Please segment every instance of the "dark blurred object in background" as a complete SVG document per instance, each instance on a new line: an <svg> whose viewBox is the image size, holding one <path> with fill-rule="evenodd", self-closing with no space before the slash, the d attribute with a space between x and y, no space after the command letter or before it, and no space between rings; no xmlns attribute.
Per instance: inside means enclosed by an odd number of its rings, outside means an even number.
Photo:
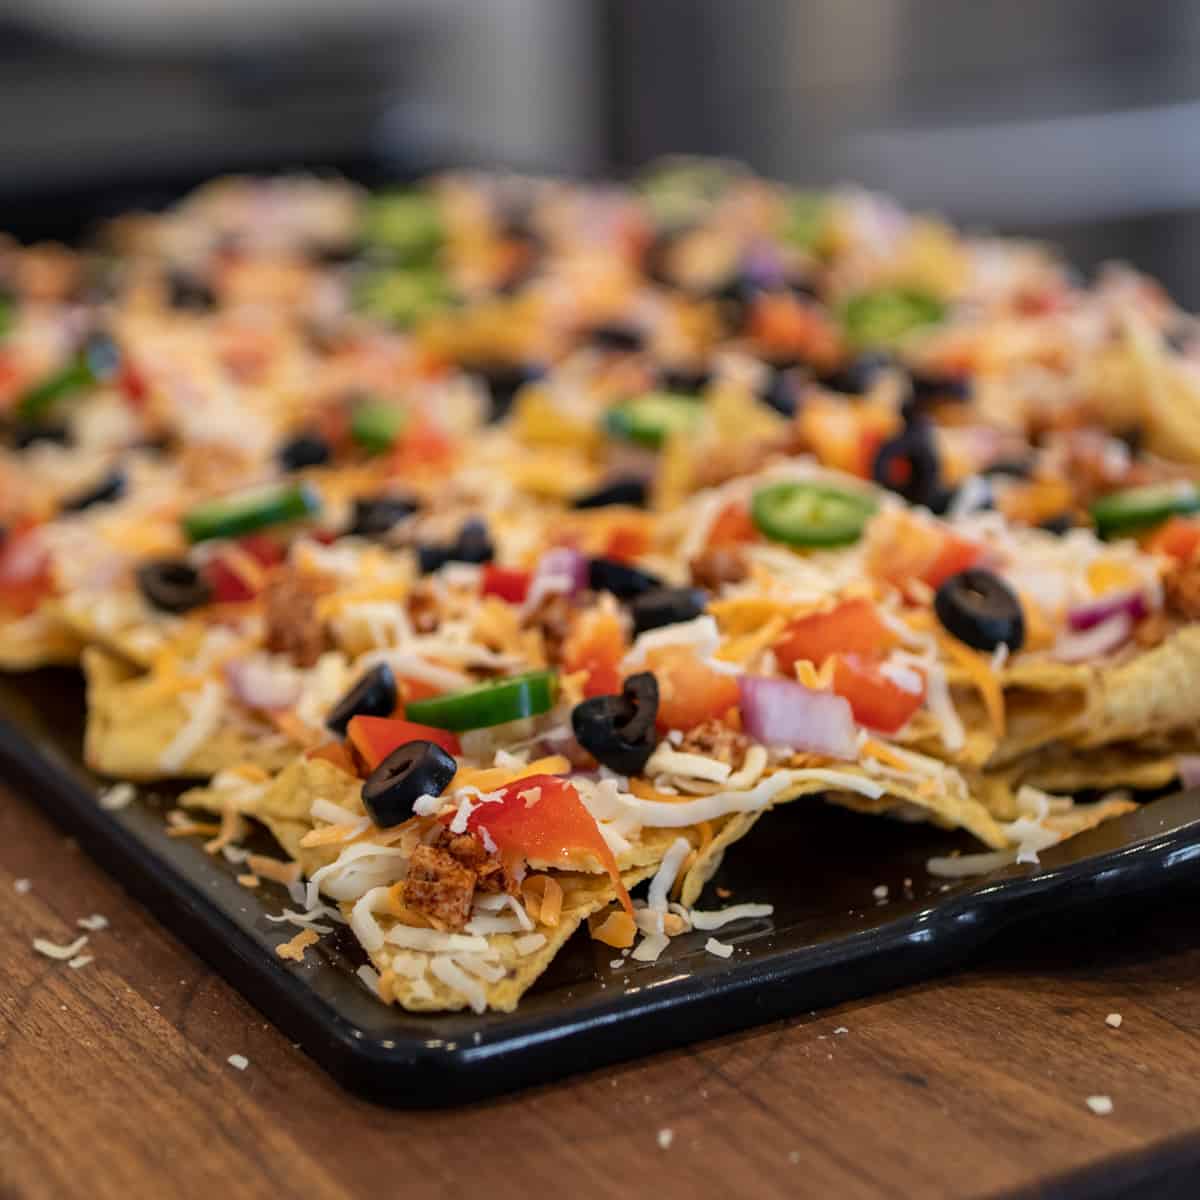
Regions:
<svg viewBox="0 0 1200 1200"><path fill-rule="evenodd" d="M0 225L27 236L74 235L94 216L166 199L215 172L326 165L370 181L462 161L582 173L625 171L661 153L682 151L736 156L768 175L814 184L857 180L974 226L1033 233L1059 241L1084 269L1107 257L1125 257L1160 276L1182 303L1200 307L1194 262L1200 254L1200 169L1188 154L1200 114L1200 5L1180 0L1014 0L1000 6L944 0L536 0L56 0L0 0Z"/></svg>

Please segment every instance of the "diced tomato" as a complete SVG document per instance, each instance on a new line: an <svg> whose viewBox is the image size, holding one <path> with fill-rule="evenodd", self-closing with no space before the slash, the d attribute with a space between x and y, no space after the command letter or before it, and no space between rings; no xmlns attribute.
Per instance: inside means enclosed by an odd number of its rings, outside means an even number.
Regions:
<svg viewBox="0 0 1200 1200"><path fill-rule="evenodd" d="M485 830L502 857L510 861L533 861L570 869L588 868L597 860L611 878L624 907L632 914L632 908L614 857L594 818L584 805L575 787L566 780L550 775L533 775L506 786L498 801L479 805L466 820L470 832Z"/></svg>
<svg viewBox="0 0 1200 1200"><path fill-rule="evenodd" d="M425 467L443 465L452 458L455 450L455 441L435 423L422 414L414 414L391 454L390 466L393 473L400 473L412 467Z"/></svg>
<svg viewBox="0 0 1200 1200"><path fill-rule="evenodd" d="M893 513L879 518L872 526L867 554L868 568L872 575L901 587L915 580L936 588L952 575L977 563L983 552L979 545L959 537L943 525L917 519L906 513Z"/></svg>
<svg viewBox="0 0 1200 1200"><path fill-rule="evenodd" d="M344 452L351 443L350 418L347 408L342 405L329 405L317 413L314 423L315 432L322 438L331 449L335 457Z"/></svg>
<svg viewBox="0 0 1200 1200"><path fill-rule="evenodd" d="M140 410L143 406L148 394L148 386L145 378L131 362L124 360L117 381L117 385L122 394L134 409Z"/></svg>
<svg viewBox="0 0 1200 1200"><path fill-rule="evenodd" d="M531 572L514 568L509 568L489 563L483 568L482 594L496 596L512 604L520 604L525 600L531 581Z"/></svg>
<svg viewBox="0 0 1200 1200"><path fill-rule="evenodd" d="M842 358L843 348L839 328L820 307L789 293L762 293L753 301L748 320L748 334L757 346L769 355L795 357L821 369L831 369Z"/></svg>
<svg viewBox="0 0 1200 1200"><path fill-rule="evenodd" d="M563 645L562 662L564 671L569 674L581 671L588 672L582 688L586 697L618 693L621 686L620 664L629 647L624 628L617 614L605 611L583 612L576 620Z"/></svg>
<svg viewBox="0 0 1200 1200"><path fill-rule="evenodd" d="M777 663L789 675L793 673L795 662L806 659L819 667L831 654L879 655L896 644L896 636L880 618L875 605L865 598L846 600L830 612L811 614L791 622L773 648Z"/></svg>
<svg viewBox="0 0 1200 1200"><path fill-rule="evenodd" d="M822 464L864 478L871 478L878 449L897 430L899 422L894 412L882 405L866 404L851 405L819 394L808 396L797 418L799 429L804 440Z"/></svg>
<svg viewBox="0 0 1200 1200"><path fill-rule="evenodd" d="M707 544L709 548L726 548L740 545L758 540L759 534L751 516L748 505L735 501L726 506L714 521L709 531Z"/></svg>
<svg viewBox="0 0 1200 1200"><path fill-rule="evenodd" d="M331 741L308 752L307 757L311 759L320 759L329 762L340 769L351 775L358 775L358 770L353 755L345 743L335 741Z"/></svg>
<svg viewBox="0 0 1200 1200"><path fill-rule="evenodd" d="M253 533L238 539L237 546L262 566L269 567L282 563L286 556L286 549L280 541L266 533Z"/></svg>
<svg viewBox="0 0 1200 1200"><path fill-rule="evenodd" d="M614 524L610 531L602 552L604 557L625 561L635 559L645 554L650 550L652 542L651 523L649 518L631 518Z"/></svg>
<svg viewBox="0 0 1200 1200"><path fill-rule="evenodd" d="M375 717L360 715L350 719L347 731L348 740L363 759L368 769L372 770L395 749L411 741L422 740L435 743L454 756L462 753L458 737L450 732L401 719Z"/></svg>
<svg viewBox="0 0 1200 1200"><path fill-rule="evenodd" d="M24 615L29 613L54 592L54 586L49 555L39 536L35 525L29 523L15 527L0 546L0 608L13 614Z"/></svg>
<svg viewBox="0 0 1200 1200"><path fill-rule="evenodd" d="M443 694L444 690L423 680L411 677L402 676L397 679L402 696L402 701L398 711L403 711L403 703L425 699Z"/></svg>
<svg viewBox="0 0 1200 1200"><path fill-rule="evenodd" d="M645 669L652 671L657 678L660 697L657 724L661 732L675 729L687 731L711 719L723 719L739 702L739 690L734 676L718 672L709 667L687 646L666 646L647 652Z"/></svg>
<svg viewBox="0 0 1200 1200"><path fill-rule="evenodd" d="M982 547L947 531L940 549L920 577L926 584L935 589L952 576L974 565L982 554Z"/></svg>
<svg viewBox="0 0 1200 1200"><path fill-rule="evenodd" d="M1183 562L1190 561L1200 548L1200 519L1173 516L1162 526L1153 532L1146 541L1145 548L1152 553L1162 554Z"/></svg>
<svg viewBox="0 0 1200 1200"><path fill-rule="evenodd" d="M204 573L212 589L214 602L220 604L232 604L245 603L253 599L257 593L247 578L238 572L219 556L211 559L204 569Z"/></svg>
<svg viewBox="0 0 1200 1200"><path fill-rule="evenodd" d="M212 589L215 602L222 604L247 603L259 593L247 571L238 570L236 554L218 553L205 566L205 575ZM245 536L234 543L237 551L265 570L282 563L286 555L286 549L279 541L264 532Z"/></svg>
<svg viewBox="0 0 1200 1200"><path fill-rule="evenodd" d="M856 655L839 656L835 660L833 679L833 691L849 701L855 720L860 724L884 733L895 733L904 726L921 705L925 690L924 679L916 692L908 691L884 675L877 664Z"/></svg>

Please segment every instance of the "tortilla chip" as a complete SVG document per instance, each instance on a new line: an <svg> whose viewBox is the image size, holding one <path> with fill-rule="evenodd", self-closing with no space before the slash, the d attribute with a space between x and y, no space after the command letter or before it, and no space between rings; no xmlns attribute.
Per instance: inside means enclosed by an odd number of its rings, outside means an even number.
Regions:
<svg viewBox="0 0 1200 1200"><path fill-rule="evenodd" d="M74 665L79 659L84 643L70 628L58 620L52 610L40 610L23 617L0 621L0 671L27 671L49 665Z"/></svg>
<svg viewBox="0 0 1200 1200"><path fill-rule="evenodd" d="M156 652L174 635L181 625L180 618L152 611L135 592L130 591L100 597L86 596L68 597L55 606L55 618L82 644L97 646L126 661L145 669L150 666Z"/></svg>
<svg viewBox="0 0 1200 1200"><path fill-rule="evenodd" d="M1141 653L1123 665L1098 673L1097 682L1086 711L1072 740L1079 747L1092 747L1196 728L1200 721L1200 689L1194 684L1200 673L1200 626L1191 626L1179 630L1154 649Z"/></svg>
<svg viewBox="0 0 1200 1200"><path fill-rule="evenodd" d="M279 736L265 732L257 735L224 722L174 770L162 765L162 753L189 721L189 713L178 691L170 692L155 676L139 675L128 663L97 647L90 647L83 652L82 663L87 685L88 712L83 755L88 766L101 774L138 781L177 777L209 777L226 767L243 762L253 762L269 770L279 769L296 757L296 748Z"/></svg>
<svg viewBox="0 0 1200 1200"><path fill-rule="evenodd" d="M927 820L946 828L965 829L992 849L1003 849L1009 845L1008 839L989 811L970 791L959 775L960 788L930 781L928 786L913 786L897 780L881 780L856 767L839 767L839 772L885 784L887 792L876 798L849 791L838 791L819 781L804 781L784 791L774 803L783 803L809 795L822 795L831 802L864 813L922 816Z"/></svg>
<svg viewBox="0 0 1200 1200"><path fill-rule="evenodd" d="M555 878L564 889L564 904L557 924L553 927L537 924L534 931L545 936L545 943L525 956L518 953L515 943L526 934L489 934L486 940L495 957L487 960L505 969L504 977L494 982L479 980L484 989L487 1009L504 1012L513 1012L522 996L548 967L556 955L586 919L616 901L616 892L608 877L556 871ZM393 992L396 1003L410 1011L458 1011L469 1007L469 1000L426 969L420 981L409 978L399 971L394 974ZM396 956L417 963L431 963L436 954L387 946L369 956L381 975L390 970ZM647 866L622 873L622 880L628 889L654 874L654 867ZM399 923L393 918L376 913L376 918L386 931ZM353 905L344 902L341 909L348 919Z"/></svg>

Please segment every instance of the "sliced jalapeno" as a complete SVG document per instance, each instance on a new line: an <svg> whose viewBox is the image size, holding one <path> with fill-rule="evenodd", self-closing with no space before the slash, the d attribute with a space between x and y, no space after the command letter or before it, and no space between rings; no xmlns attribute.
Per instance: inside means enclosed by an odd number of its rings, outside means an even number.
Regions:
<svg viewBox="0 0 1200 1200"><path fill-rule="evenodd" d="M665 392L650 392L624 402L609 410L604 420L608 432L617 437L658 449L672 434L691 431L700 423L704 409L694 396Z"/></svg>
<svg viewBox="0 0 1200 1200"><path fill-rule="evenodd" d="M309 487L302 484L282 484L262 487L205 502L193 508L182 518L183 528L190 541L196 542L217 538L234 538L269 526L299 519L315 514L320 508L319 496Z"/></svg>
<svg viewBox="0 0 1200 1200"><path fill-rule="evenodd" d="M556 677L551 671L535 671L501 679L461 692L411 702L406 706L405 715L408 720L455 732L460 732L499 725L549 711L554 703L556 691Z"/></svg>
<svg viewBox="0 0 1200 1200"><path fill-rule="evenodd" d="M1100 536L1106 538L1145 529L1163 522L1172 516L1200 511L1200 489L1186 481L1159 483L1113 493L1095 501L1091 507L1091 513Z"/></svg>
<svg viewBox="0 0 1200 1200"><path fill-rule="evenodd" d="M876 510L876 503L868 497L829 485L799 481L785 482L760 487L752 496L751 515L755 525L767 538L799 547L826 547L850 544L858 540L867 522Z"/></svg>
<svg viewBox="0 0 1200 1200"><path fill-rule="evenodd" d="M372 453L383 453L394 445L402 433L407 423L407 413L403 409L387 403L371 401L360 404L353 411L350 422L351 434L356 442Z"/></svg>
<svg viewBox="0 0 1200 1200"><path fill-rule="evenodd" d="M915 289L895 288L860 293L847 300L842 311L842 321L849 339L857 346L886 346L896 343L913 330L942 321L946 313L945 305L935 296Z"/></svg>

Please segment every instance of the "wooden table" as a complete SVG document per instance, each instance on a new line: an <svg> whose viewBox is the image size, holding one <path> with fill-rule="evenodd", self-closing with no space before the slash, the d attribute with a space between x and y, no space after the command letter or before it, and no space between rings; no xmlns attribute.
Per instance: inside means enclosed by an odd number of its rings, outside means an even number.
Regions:
<svg viewBox="0 0 1200 1200"><path fill-rule="evenodd" d="M1200 1133L1200 894L1167 897L1147 912L1134 912L1035 946L1014 945L959 976L611 1069L454 1113L393 1113L347 1096L89 861L27 801L0 790L0 1197L294 1197L316 1200L347 1196L627 1197L653 1189L656 1196L978 1197L1055 1182L1054 1195L1198 1195ZM90 937L94 962L76 970L33 953L32 937L71 941L79 916L106 915L111 927ZM1095 1093L1112 1096L1112 1115L1094 1116L1084 1101ZM226 1062L235 1053L250 1060L243 1072ZM1111 1011L1123 1015L1120 1029L1104 1023Z"/></svg>

